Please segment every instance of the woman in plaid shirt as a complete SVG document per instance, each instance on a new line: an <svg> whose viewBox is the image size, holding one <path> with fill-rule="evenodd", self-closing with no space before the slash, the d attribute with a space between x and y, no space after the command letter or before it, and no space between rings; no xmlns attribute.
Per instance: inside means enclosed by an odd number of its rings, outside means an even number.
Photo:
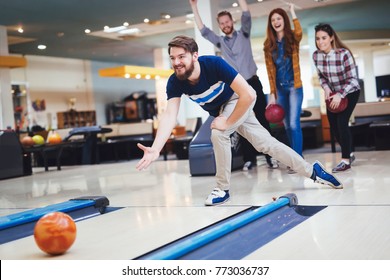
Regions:
<svg viewBox="0 0 390 280"><path fill-rule="evenodd" d="M315 37L317 50L313 54L313 58L318 74L321 85L325 93L325 99L330 101L329 106L334 109L338 108L343 98L348 98L348 104L346 109L338 113L332 113L327 107L327 115L331 129L341 147L342 158L340 163L332 170L333 173L345 171L350 169L355 157L352 152L352 138L349 126L349 120L358 100L360 92L360 87L358 81L357 71L354 58L351 52L341 41L332 27L328 24L320 24L315 27Z"/></svg>

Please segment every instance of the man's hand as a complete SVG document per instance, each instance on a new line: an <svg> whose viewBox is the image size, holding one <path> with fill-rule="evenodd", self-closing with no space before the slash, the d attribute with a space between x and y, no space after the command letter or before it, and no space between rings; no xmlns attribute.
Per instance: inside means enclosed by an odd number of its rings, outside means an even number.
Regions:
<svg viewBox="0 0 390 280"><path fill-rule="evenodd" d="M226 130L228 127L227 122L227 118L224 116L217 116L212 122L210 127L212 128L210 129L216 129L222 131Z"/></svg>
<svg viewBox="0 0 390 280"><path fill-rule="evenodd" d="M138 148L139 148L144 151L144 155L142 159L137 163L136 168L139 171L146 169L150 164L158 158L160 153L155 149L151 147L147 147L139 143L137 143Z"/></svg>

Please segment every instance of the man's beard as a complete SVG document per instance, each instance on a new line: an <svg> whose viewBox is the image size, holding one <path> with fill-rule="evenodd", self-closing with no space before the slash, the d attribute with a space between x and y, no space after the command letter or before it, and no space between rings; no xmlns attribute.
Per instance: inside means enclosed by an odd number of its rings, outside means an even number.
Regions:
<svg viewBox="0 0 390 280"><path fill-rule="evenodd" d="M229 35L232 34L233 30L233 27L231 26L228 27L223 29L222 31L225 35Z"/></svg>
<svg viewBox="0 0 390 280"><path fill-rule="evenodd" d="M186 68L186 71L182 74L178 74L175 70L175 74L178 79L183 81L188 79L192 74L194 70L194 65L193 61L187 70Z"/></svg>

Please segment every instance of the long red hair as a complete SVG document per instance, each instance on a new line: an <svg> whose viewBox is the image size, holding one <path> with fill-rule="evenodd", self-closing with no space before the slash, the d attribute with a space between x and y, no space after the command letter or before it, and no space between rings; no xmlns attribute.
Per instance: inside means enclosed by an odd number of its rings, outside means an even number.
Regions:
<svg viewBox="0 0 390 280"><path fill-rule="evenodd" d="M271 19L274 14L278 14L283 17L284 23L284 41L285 57L291 57L294 43L295 43L294 35L291 26L289 17L286 12L286 11L280 8L276 8L270 12L268 19L267 30L267 34L266 39L264 43L264 52L268 52L272 53L277 47L276 40L277 42L277 37L276 32L272 26Z"/></svg>

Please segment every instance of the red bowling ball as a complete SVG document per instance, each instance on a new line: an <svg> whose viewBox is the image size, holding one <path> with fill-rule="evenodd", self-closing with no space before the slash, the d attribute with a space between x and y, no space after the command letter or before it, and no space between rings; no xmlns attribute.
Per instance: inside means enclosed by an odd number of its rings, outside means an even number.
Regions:
<svg viewBox="0 0 390 280"><path fill-rule="evenodd" d="M284 110L282 106L278 104L271 104L266 108L265 115L266 119L271 123L278 123L282 121L283 121L285 114Z"/></svg>
<svg viewBox="0 0 390 280"><path fill-rule="evenodd" d="M332 100L328 99L325 100L327 109L331 112L334 113L339 113L345 110L348 105L348 99L346 98L341 98L341 101L338 107L336 108L331 108L330 105L331 101ZM335 92L334 92L329 95L332 96L337 93Z"/></svg>

